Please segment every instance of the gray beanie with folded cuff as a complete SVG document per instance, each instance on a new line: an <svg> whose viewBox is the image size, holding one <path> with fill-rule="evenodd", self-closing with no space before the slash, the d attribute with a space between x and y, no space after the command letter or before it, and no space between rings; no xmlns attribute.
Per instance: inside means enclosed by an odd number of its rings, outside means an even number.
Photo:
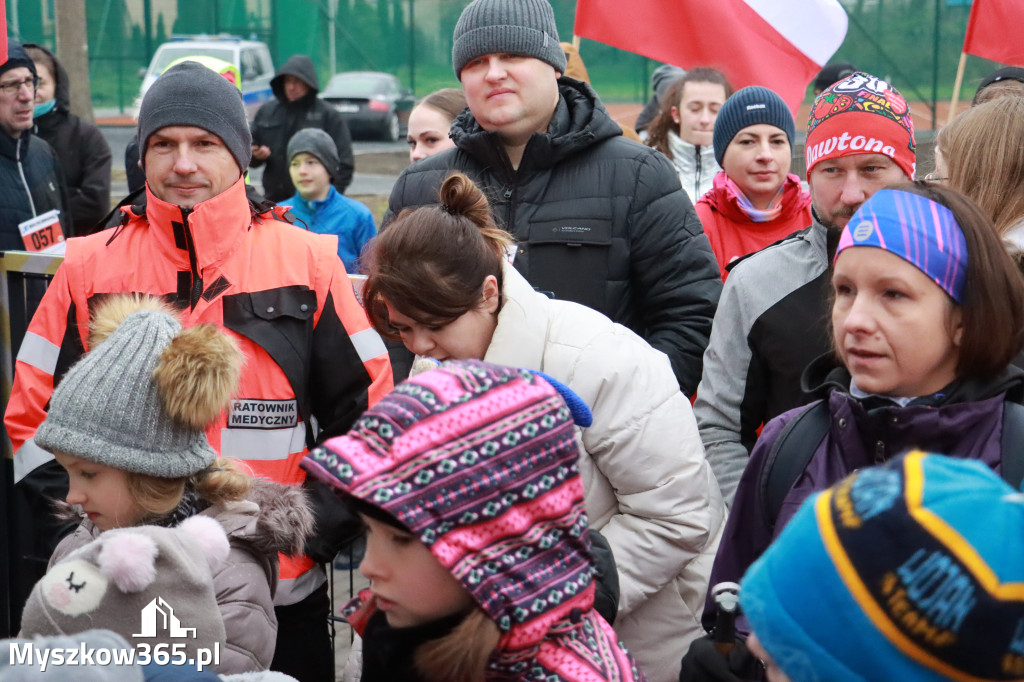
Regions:
<svg viewBox="0 0 1024 682"><path fill-rule="evenodd" d="M340 164L340 160L335 142L328 133L321 129L313 128L306 128L297 132L292 136L287 145L287 157L289 164L296 154L305 152L315 156L326 169L332 179L336 176Z"/></svg>
<svg viewBox="0 0 1024 682"><path fill-rule="evenodd" d="M185 61L168 69L160 75L147 92L141 104L138 120L138 140L141 158L144 164L148 138L159 129L170 126L194 126L209 131L221 139L244 173L251 160L252 138L242 98L238 88L222 76L198 62Z"/></svg>
<svg viewBox="0 0 1024 682"><path fill-rule="evenodd" d="M550 65L558 72L564 74L566 69L566 58L559 41L553 10L547 0L475 0L463 10L455 27L452 57L455 73L458 78L467 63L483 55L506 53L536 58Z"/></svg>
<svg viewBox="0 0 1024 682"><path fill-rule="evenodd" d="M211 325L201 325L184 330L178 320L153 299L142 299L149 307L139 309L139 298L119 296L98 307L94 323L106 314L111 332L102 340L92 339L93 348L70 369L53 392L47 417L34 435L35 443L47 451L64 453L125 471L165 478L187 477L213 464L217 456L206 437L205 428L221 415L237 385L243 358L234 341Z"/></svg>

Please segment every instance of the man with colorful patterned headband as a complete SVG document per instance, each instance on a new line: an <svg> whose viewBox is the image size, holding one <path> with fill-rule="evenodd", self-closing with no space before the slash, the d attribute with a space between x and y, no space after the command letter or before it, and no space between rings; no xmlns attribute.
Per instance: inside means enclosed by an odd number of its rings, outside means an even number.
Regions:
<svg viewBox="0 0 1024 682"><path fill-rule="evenodd" d="M768 682L892 680L930 682L945 680L1018 680L1024 677L1024 646L1020 635L1024 616L1024 556L1019 538L1024 537L1024 497L982 464L918 451L880 467L863 469L806 502L779 538L749 570L741 582L740 601L754 632L749 641L754 652L765 662Z"/></svg>
<svg viewBox="0 0 1024 682"><path fill-rule="evenodd" d="M1018 351L1024 323L1024 292L1015 266L986 217L966 197L946 188L910 184L876 192L857 212L841 234L832 274L832 338L835 350L810 363L802 379L819 400L785 413L766 424L741 477L709 582L738 582L785 528L805 499L854 472L886 461L914 448L953 453L963 459L976 460L999 473L1016 489L1024 475L1024 453L1020 453L1018 429L1024 429L1024 372L1010 364ZM920 679L915 677L867 675L860 679ZM881 547L875 548L879 559L891 555ZM737 630L747 632L746 622L739 620ZM826 674L818 679L839 679Z"/></svg>
<svg viewBox="0 0 1024 682"><path fill-rule="evenodd" d="M842 230L856 210L881 187L913 178L916 158L913 126L906 101L888 82L859 71L833 84L817 97L810 115L806 145L807 176L812 202L812 226L734 264L722 294L705 357L702 379L694 408L709 462L717 477L725 499L731 504L734 491L763 423L810 400L800 386L800 375L809 362L829 349L828 312L830 265Z"/></svg>

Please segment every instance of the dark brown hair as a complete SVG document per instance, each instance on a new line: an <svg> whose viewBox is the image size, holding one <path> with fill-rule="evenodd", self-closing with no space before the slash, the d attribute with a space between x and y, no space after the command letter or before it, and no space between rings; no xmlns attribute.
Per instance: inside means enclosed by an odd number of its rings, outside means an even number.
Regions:
<svg viewBox="0 0 1024 682"><path fill-rule="evenodd" d="M439 193L440 204L405 210L369 244L363 255L367 277L363 290L364 302L369 320L379 332L392 338L397 337L389 322L385 301L407 316L422 324L444 326L479 304L484 281L489 274L495 276L500 291L503 283L502 270L506 248L513 243L509 235L494 224L487 199L478 187L464 174L454 173L444 180Z"/></svg>
<svg viewBox="0 0 1024 682"><path fill-rule="evenodd" d="M956 370L957 378L991 379L1006 369L1020 350L1024 336L1024 279L1000 240L991 222L972 200L954 190L920 181L893 185L890 189L915 193L948 208L952 213L964 236L967 245L968 261L963 302L960 306L961 312L962 334Z"/></svg>
<svg viewBox="0 0 1024 682"><path fill-rule="evenodd" d="M435 109L444 114L451 121L455 121L453 120L467 108L467 102L464 92L459 88L443 88L427 95L417 102L415 106L425 105Z"/></svg>
<svg viewBox="0 0 1024 682"><path fill-rule="evenodd" d="M706 82L723 85L726 100L734 93L733 86L725 75L719 70L708 67L698 67L689 71L671 84L666 91L664 96L659 98L660 104L659 112L648 127L647 145L656 149L669 158L673 158L668 142L670 131L678 133L679 125L673 120L671 109L679 106L685 85L691 82Z"/></svg>
<svg viewBox="0 0 1024 682"><path fill-rule="evenodd" d="M42 62L49 70L51 78L56 81L57 75L57 70L55 61L53 56L40 46L32 44L24 46L25 52L33 62ZM57 86L55 81L54 87Z"/></svg>

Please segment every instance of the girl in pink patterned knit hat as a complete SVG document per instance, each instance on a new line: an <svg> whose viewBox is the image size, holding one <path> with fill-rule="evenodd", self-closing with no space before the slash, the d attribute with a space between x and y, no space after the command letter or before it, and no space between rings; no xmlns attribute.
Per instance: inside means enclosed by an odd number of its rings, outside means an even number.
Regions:
<svg viewBox="0 0 1024 682"><path fill-rule="evenodd" d="M585 421L590 412L580 403L571 409L552 384L534 373L474 361L452 361L407 380L367 412L347 435L332 439L306 457L303 467L351 501L367 527L367 551L360 568L371 584L344 612L363 640L362 681L393 680L472 682L496 680L644 680L630 656L618 645L613 630L593 609L595 585L572 414Z"/></svg>

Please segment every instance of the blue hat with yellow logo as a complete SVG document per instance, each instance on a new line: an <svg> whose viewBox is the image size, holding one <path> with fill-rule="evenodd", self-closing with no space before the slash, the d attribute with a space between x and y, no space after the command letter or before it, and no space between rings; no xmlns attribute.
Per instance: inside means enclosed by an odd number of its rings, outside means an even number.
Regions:
<svg viewBox="0 0 1024 682"><path fill-rule="evenodd" d="M1024 497L982 463L916 451L882 466L860 470L830 489L809 499L781 534L743 578L740 599L751 626L774 661L794 682L872 680L1024 680Z"/></svg>

